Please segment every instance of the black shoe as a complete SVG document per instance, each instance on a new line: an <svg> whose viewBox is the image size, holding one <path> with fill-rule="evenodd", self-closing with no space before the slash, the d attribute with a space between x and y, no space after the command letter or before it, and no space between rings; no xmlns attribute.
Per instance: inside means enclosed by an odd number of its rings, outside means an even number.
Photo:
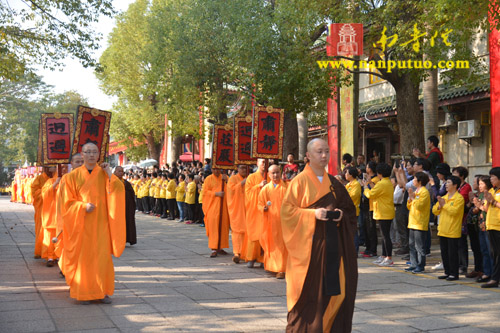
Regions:
<svg viewBox="0 0 500 333"><path fill-rule="evenodd" d="M438 279L446 279L450 276L446 275L441 275L443 276L438 276Z"/></svg>
<svg viewBox="0 0 500 333"><path fill-rule="evenodd" d="M498 287L499 284L498 281L492 280L491 281L482 285L481 284L481 288L494 288Z"/></svg>
<svg viewBox="0 0 500 333"><path fill-rule="evenodd" d="M488 276L484 277L480 276L482 277L478 277L476 280L476 282L480 283L484 283L490 281L491 278Z"/></svg>
<svg viewBox="0 0 500 333"><path fill-rule="evenodd" d="M459 278L460 277L451 275L447 277L446 280L448 281L452 281L459 280Z"/></svg>
<svg viewBox="0 0 500 333"><path fill-rule="evenodd" d="M404 249L399 249L395 251L395 254L398 255L405 255L409 254L409 251Z"/></svg>

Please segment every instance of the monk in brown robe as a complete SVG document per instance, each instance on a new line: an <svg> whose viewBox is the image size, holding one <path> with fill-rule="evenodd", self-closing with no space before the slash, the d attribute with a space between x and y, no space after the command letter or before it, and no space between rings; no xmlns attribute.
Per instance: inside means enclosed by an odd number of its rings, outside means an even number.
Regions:
<svg viewBox="0 0 500 333"><path fill-rule="evenodd" d="M356 229L356 211L347 191L341 183L325 171L330 157L328 144L324 140L315 139L308 143L307 156L310 161L303 171L290 182L282 205L281 214L283 237L288 253L288 258L286 274L288 319L287 332L350 332L352 328L352 321L357 284L357 261L354 243L354 233Z"/></svg>
<svg viewBox="0 0 500 333"><path fill-rule="evenodd" d="M208 246L212 251L210 257L213 258L217 256L217 254L227 254L223 249L229 247L229 218L227 204L226 186L225 183L227 179L227 175L222 175L219 169L212 169L213 173L206 178L202 188L203 198L202 208L205 215L204 222L208 239Z"/></svg>
<svg viewBox="0 0 500 333"><path fill-rule="evenodd" d="M260 243L264 251L264 266L267 271L275 272L278 279L283 279L285 275L287 259L287 251L283 241L282 229L280 215L282 203L287 187L287 183L281 179L280 166L273 164L268 169L271 180L271 182L264 186L260 192L258 199L259 201L259 207L262 211L263 225L263 231L260 239Z"/></svg>
<svg viewBox="0 0 500 333"><path fill-rule="evenodd" d="M135 192L130 182L123 178L124 172L123 168L120 166L115 167L114 175L116 176L123 182L125 189L125 199L126 221L126 242L132 245L137 243L136 231L135 216L136 207L135 198Z"/></svg>
<svg viewBox="0 0 500 333"><path fill-rule="evenodd" d="M246 225L248 238L246 252L247 265L249 268L253 268L256 261L260 262L263 268L263 260L262 249L259 241L263 230L263 222L262 213L258 206L258 196L262 188L267 184L269 179L266 175L266 164L264 159L258 159L257 164L258 170L247 177L245 188Z"/></svg>
<svg viewBox="0 0 500 333"><path fill-rule="evenodd" d="M227 201L230 220L231 234L234 255L233 258L233 262L239 263L240 259L244 259L242 253L243 248L242 248L246 232L245 200L245 187L247 172L247 165L239 165L237 174L230 177L227 186Z"/></svg>
<svg viewBox="0 0 500 333"><path fill-rule="evenodd" d="M43 167L43 173L36 177L31 186L31 190L33 199L33 204L35 212L34 218L35 222L35 240L34 259L40 259L42 254L43 234L44 236L42 225L42 211L43 205L42 190L43 186L48 179L52 177L53 172L55 172L55 167Z"/></svg>
<svg viewBox="0 0 500 333"><path fill-rule="evenodd" d="M125 227L125 192L123 183L112 173L108 163L97 165L99 151L97 146L92 143L87 143L81 148L85 164L68 174L64 188L65 203L62 211L64 224L64 271L66 282L70 287L70 296L85 304L92 300L99 300L103 303L108 304L112 302L109 296L114 293L114 268L111 256L120 257L125 247L126 234Z"/></svg>

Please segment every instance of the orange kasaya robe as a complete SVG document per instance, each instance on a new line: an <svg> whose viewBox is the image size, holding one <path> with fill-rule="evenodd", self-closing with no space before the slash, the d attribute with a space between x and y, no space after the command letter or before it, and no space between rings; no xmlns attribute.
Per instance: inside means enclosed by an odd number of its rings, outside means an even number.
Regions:
<svg viewBox="0 0 500 333"><path fill-rule="evenodd" d="M321 182L308 164L302 172L290 182L282 204L281 215L283 238L288 254L286 277L288 320L287 332L304 331L333 332L347 332L351 331L358 276L356 252L354 246L354 235L356 228L356 211L347 191L343 185L324 171ZM324 274L333 272L328 267L334 257L327 257L326 248L338 247L338 285L339 289L337 294L326 294L325 287L331 280L327 281ZM330 210L338 208L344 212L340 222L316 220L315 209L320 207ZM332 245L331 230L336 223L337 237Z"/></svg>
<svg viewBox="0 0 500 333"><path fill-rule="evenodd" d="M18 183L17 192L18 190L17 198L19 203L23 203L25 202L24 193L24 189L25 179L19 179Z"/></svg>
<svg viewBox="0 0 500 333"><path fill-rule="evenodd" d="M257 172L250 174L247 178L245 186L245 196L246 218L246 224L248 240L247 241L247 250L246 259L249 261L257 260L259 262L263 262L260 243L259 242L260 237L263 230L263 219L261 210L258 209L258 196L261 190L260 183L265 179L258 170ZM269 177L267 179L269 183Z"/></svg>
<svg viewBox="0 0 500 333"><path fill-rule="evenodd" d="M17 200L17 184L15 180L13 180L11 186L11 202L16 202Z"/></svg>
<svg viewBox="0 0 500 333"><path fill-rule="evenodd" d="M203 198L202 208L205 215L204 221L207 235L208 237L208 247L213 250L227 248L229 247L229 218L227 202L227 189L225 185L223 190L223 185L222 176L216 177L212 174L206 178L202 188ZM225 192L224 198L216 197L214 193L223 191ZM222 205L222 220L220 219L221 209L221 203Z"/></svg>
<svg viewBox="0 0 500 333"><path fill-rule="evenodd" d="M35 212L34 216L35 224L35 243L34 256L41 256L42 252L43 235L42 220L41 216L42 210L43 201L42 196L42 190L43 186L49 177L46 173L42 173L42 174L36 177L31 186L31 191L33 198L33 204Z"/></svg>
<svg viewBox="0 0 500 333"><path fill-rule="evenodd" d="M111 254L119 258L125 247L126 238L125 209L125 192L123 183L113 174L110 179L102 168L96 165L90 174L84 164L67 175L64 187L64 206L61 210L63 218L64 260L63 270L67 283L70 287L70 297L81 301L101 299L114 293L114 268ZM95 204L95 209L91 212L86 211L87 203Z"/></svg>
<svg viewBox="0 0 500 333"><path fill-rule="evenodd" d="M64 188L67 177L68 174L64 174L61 178L56 195L56 233L58 241L55 245L54 251L59 260L58 264L63 274L64 274L64 250L63 252L64 246L63 234L62 232L64 223L62 210L64 207L65 199L64 192Z"/></svg>
<svg viewBox="0 0 500 333"><path fill-rule="evenodd" d="M264 266L266 270L273 272L285 272L288 254L283 239L281 221L280 215L283 199L287 189L287 183L282 180L275 186L272 182L265 185L260 192L259 197L259 208L262 212L263 220L263 231L260 239L260 243L264 251ZM264 211L264 207L267 207L268 211Z"/></svg>
<svg viewBox="0 0 500 333"><path fill-rule="evenodd" d="M34 178L26 178L25 184L24 184L25 202L27 204L32 204L31 186L33 179Z"/></svg>
<svg viewBox="0 0 500 333"><path fill-rule="evenodd" d="M241 259L245 260L246 249L243 248L243 244L246 232L245 198L244 185L242 187L241 183L245 178L237 174L229 178L227 185L227 200L231 231L231 235L233 247L233 251L235 255L239 255Z"/></svg>
<svg viewBox="0 0 500 333"><path fill-rule="evenodd" d="M57 185L55 189L53 186L57 179L57 173L55 176L47 180L44 185L42 189L42 220L43 233L44 233L41 257L45 259L56 259L57 257L54 253L54 244L52 240L56 235L56 201Z"/></svg>

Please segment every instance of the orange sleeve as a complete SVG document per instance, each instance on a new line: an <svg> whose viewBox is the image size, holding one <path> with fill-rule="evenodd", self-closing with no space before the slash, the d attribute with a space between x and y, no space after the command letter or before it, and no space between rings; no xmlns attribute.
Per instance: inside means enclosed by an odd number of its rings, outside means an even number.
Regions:
<svg viewBox="0 0 500 333"><path fill-rule="evenodd" d="M107 195L109 226L111 238L112 250L112 254L116 257L120 257L126 245L126 228L125 205L125 189L121 180L113 174L107 184Z"/></svg>

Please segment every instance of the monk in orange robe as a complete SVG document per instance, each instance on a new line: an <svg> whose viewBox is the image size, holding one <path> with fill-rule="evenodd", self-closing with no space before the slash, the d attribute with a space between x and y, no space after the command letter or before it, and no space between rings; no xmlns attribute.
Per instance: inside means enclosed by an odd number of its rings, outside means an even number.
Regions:
<svg viewBox="0 0 500 333"><path fill-rule="evenodd" d="M125 223L125 192L123 183L112 172L107 162L97 166L99 151L96 145L92 143L86 143L82 148L84 165L69 173L66 179L64 190L65 203L62 212L63 216L64 246L64 271L66 282L70 287L70 296L86 304L91 300L98 300L106 304L112 303L110 297L114 292L114 268L111 254L119 258L125 247L126 236Z"/></svg>
<svg viewBox="0 0 500 333"><path fill-rule="evenodd" d="M230 177L227 186L227 202L230 220L231 234L234 255L233 258L233 262L239 263L240 259L244 259L244 255L242 252L243 248L242 248L246 232L245 200L245 187L247 172L247 165L239 165L237 174Z"/></svg>
<svg viewBox="0 0 500 333"><path fill-rule="evenodd" d="M310 161L303 171L291 181L286 192L281 211L283 237L288 253L286 273L288 320L286 332L350 332L352 328L352 321L357 284L357 259L354 243L354 235L356 228L356 210L345 187L334 177L324 171L330 158L328 143L320 139L314 139L308 144L306 155Z"/></svg>
<svg viewBox="0 0 500 333"><path fill-rule="evenodd" d="M208 238L208 246L212 251L210 257L216 257L218 253L221 254L227 254L222 248L229 248L229 219L225 183L227 179L227 175L221 175L220 169L212 169L213 173L206 178L203 187L203 202L202 206L205 217L204 219L206 231Z"/></svg>
<svg viewBox="0 0 500 333"><path fill-rule="evenodd" d="M59 257L58 264L62 274L64 277L64 241L63 224L64 226L62 209L64 208L64 204L66 200L64 196L64 189L68 173L64 173L61 178L56 196L56 230L57 240L54 251L56 256ZM70 161L71 165L71 170L78 168L83 165L84 161L82 155L79 153L77 153L72 156Z"/></svg>
<svg viewBox="0 0 500 333"><path fill-rule="evenodd" d="M57 258L54 252L54 244L52 240L56 235L56 227L57 223L56 216L56 196L61 178L54 171L54 176L46 181L42 189L42 222L43 234L42 253L41 257L47 260L47 267L53 267Z"/></svg>
<svg viewBox="0 0 500 333"><path fill-rule="evenodd" d="M16 202L17 200L17 184L15 180L13 180L11 184L11 202Z"/></svg>
<svg viewBox="0 0 500 333"><path fill-rule="evenodd" d="M43 237L42 218L42 214L41 216L43 206L42 191L43 186L48 179L52 176L53 172L55 172L55 167L44 167L42 174L36 177L31 186L31 190L33 199L33 204L35 212L34 218L35 222L35 240L34 259L40 259L42 252Z"/></svg>
<svg viewBox="0 0 500 333"><path fill-rule="evenodd" d="M264 251L264 266L267 271L275 272L278 279L283 279L285 275L287 259L287 251L283 241L280 213L283 199L287 188L287 183L282 180L280 176L280 167L277 165L271 165L268 170L272 182L265 185L260 192L258 197L259 203L258 208L262 210L263 222L263 231L260 239L260 243Z"/></svg>
<svg viewBox="0 0 500 333"><path fill-rule="evenodd" d="M258 159L257 164L258 170L247 177L245 188L246 225L248 239L246 253L246 258L248 262L247 266L250 268L254 267L254 263L257 261L261 263L261 267L263 267L263 262L262 249L259 241L263 228L263 221L262 212L258 207L258 196L261 190L268 182L269 178L266 179L266 168L264 159Z"/></svg>

